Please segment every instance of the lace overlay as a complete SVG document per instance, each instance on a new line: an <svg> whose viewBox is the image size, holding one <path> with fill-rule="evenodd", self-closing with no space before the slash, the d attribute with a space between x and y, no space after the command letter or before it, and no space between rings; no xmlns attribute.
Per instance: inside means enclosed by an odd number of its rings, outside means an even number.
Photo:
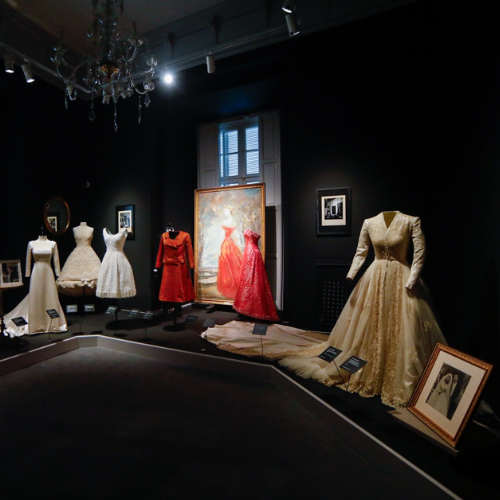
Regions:
<svg viewBox="0 0 500 500"><path fill-rule="evenodd" d="M91 246L94 229L86 225L82 225L73 228L73 231L76 243L76 247L71 253L65 263L57 281L57 285L60 292L66 295L77 296L84 294L94 294L97 284L101 262L99 258Z"/></svg>
<svg viewBox="0 0 500 500"><path fill-rule="evenodd" d="M103 231L103 237L106 244L107 250L102 262L98 278L96 293L97 297L112 298L123 298L132 297L136 295L135 283L132 268L123 250L127 234L126 230L122 230L115 235L109 234L105 228Z"/></svg>
<svg viewBox="0 0 500 500"><path fill-rule="evenodd" d="M272 321L278 321L279 319L276 310L261 253L258 247L259 234L247 229L244 233L246 244L242 260L241 273L237 293L233 305L234 309L240 313L254 318Z"/></svg>
<svg viewBox="0 0 500 500"><path fill-rule="evenodd" d="M429 304L429 293L420 277L425 253L425 241L418 218L397 212L388 227L382 213L364 222L360 235L358 246L348 277L353 278L365 261L371 243L374 249L375 258L353 291L329 338L329 344L342 350L342 354L335 360L338 367L353 354L368 361L367 365L349 379L349 390L366 397L380 395L385 404L395 407L405 406L436 343L446 343ZM334 364L326 365L313 358L292 357L283 360L279 363L306 378L313 378L328 385L339 384L341 380ZM414 249L412 264L408 262L407 255L411 242Z"/></svg>

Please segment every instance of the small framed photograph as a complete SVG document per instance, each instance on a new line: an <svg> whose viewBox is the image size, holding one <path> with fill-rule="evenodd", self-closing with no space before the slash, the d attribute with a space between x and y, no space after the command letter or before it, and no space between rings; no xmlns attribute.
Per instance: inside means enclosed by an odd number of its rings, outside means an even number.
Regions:
<svg viewBox="0 0 500 500"><path fill-rule="evenodd" d="M408 410L421 420L452 446L455 447L478 401L487 379L492 369L492 365L447 346L441 344L437 344L413 394L408 405Z"/></svg>
<svg viewBox="0 0 500 500"><path fill-rule="evenodd" d="M317 199L317 235L340 235L347 236L351 234L351 192L350 188L333 188L329 189L316 189Z"/></svg>
<svg viewBox="0 0 500 500"><path fill-rule="evenodd" d="M123 229L127 229L128 235L127 240L135 240L135 205L124 205L116 207L116 233Z"/></svg>
<svg viewBox="0 0 500 500"><path fill-rule="evenodd" d="M0 263L0 287L5 288L15 287L23 285L22 278L21 264L20 260L2 260Z"/></svg>
<svg viewBox="0 0 500 500"><path fill-rule="evenodd" d="M50 212L47 216L47 222L53 232L56 233L58 232L58 215L56 214L50 214Z"/></svg>

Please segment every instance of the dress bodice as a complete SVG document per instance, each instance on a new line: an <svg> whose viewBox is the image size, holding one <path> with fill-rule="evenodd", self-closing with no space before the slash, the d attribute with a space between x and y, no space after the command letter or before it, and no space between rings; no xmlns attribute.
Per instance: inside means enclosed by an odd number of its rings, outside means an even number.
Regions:
<svg viewBox="0 0 500 500"><path fill-rule="evenodd" d="M410 289L418 278L423 266L425 254L425 239L421 227L420 218L407 215L397 211L392 221L388 226L383 212L374 217L365 220L361 230L357 250L348 274L348 278L353 278L363 264L367 256L370 244L374 246L375 261L384 261L388 262L395 261L405 266L409 266L407 255L410 243L413 242L413 257L411 267L411 273L406 286Z"/></svg>
<svg viewBox="0 0 500 500"><path fill-rule="evenodd" d="M382 220L370 225L368 233L374 248L375 258L379 260L396 260L406 265L409 263L407 257L410 240L410 233L408 225L408 221L396 216L389 226L387 227L382 215Z"/></svg>
<svg viewBox="0 0 500 500"><path fill-rule="evenodd" d="M260 238L260 235L249 229L246 229L244 232L245 242L248 244L252 244L250 245L258 247L258 242Z"/></svg>
<svg viewBox="0 0 500 500"><path fill-rule="evenodd" d="M73 228L74 237L76 242L76 247L91 246L91 241L92 243L94 229L88 226L78 226Z"/></svg>
<svg viewBox="0 0 500 500"><path fill-rule="evenodd" d="M51 260L53 259L54 266L56 275L58 276L60 272L60 266L58 252L56 242L46 239L46 237L40 237L39 239L29 242L27 250L26 267L26 271L25 276L28 277L31 275L31 259L33 258L35 264L40 263L51 264Z"/></svg>
<svg viewBox="0 0 500 500"><path fill-rule="evenodd" d="M33 249L33 258L35 262L43 262L48 263L50 264L52 256L52 249L46 248L42 248L44 249Z"/></svg>
<svg viewBox="0 0 500 500"><path fill-rule="evenodd" d="M107 252L119 252L123 253L124 246L126 238L127 238L127 234L126 230L122 230L115 234L109 234L106 229L103 229L103 235L107 250Z"/></svg>
<svg viewBox="0 0 500 500"><path fill-rule="evenodd" d="M225 233L225 238L230 238L232 234L236 228L237 227L231 227L225 226L223 225L222 227Z"/></svg>
<svg viewBox="0 0 500 500"><path fill-rule="evenodd" d="M159 250L157 257L156 266L158 269L163 264L176 265L185 264L187 259L188 264L192 269L194 266L194 260L191 239L189 234L180 230L174 239L173 239L170 232L163 233L160 243Z"/></svg>

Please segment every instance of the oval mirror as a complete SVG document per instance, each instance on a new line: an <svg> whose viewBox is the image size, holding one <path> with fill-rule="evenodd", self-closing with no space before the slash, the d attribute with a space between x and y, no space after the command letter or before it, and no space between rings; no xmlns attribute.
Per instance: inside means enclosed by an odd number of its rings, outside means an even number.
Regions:
<svg viewBox="0 0 500 500"><path fill-rule="evenodd" d="M68 230L70 223L70 210L67 202L60 196L52 196L46 203L44 209L44 220L47 230L54 235L63 235Z"/></svg>

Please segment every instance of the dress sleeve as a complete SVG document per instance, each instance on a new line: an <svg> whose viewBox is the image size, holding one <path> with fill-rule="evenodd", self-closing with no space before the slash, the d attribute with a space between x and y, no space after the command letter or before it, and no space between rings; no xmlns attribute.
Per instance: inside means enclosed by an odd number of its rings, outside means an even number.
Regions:
<svg viewBox="0 0 500 500"><path fill-rule="evenodd" d="M350 269L346 278L353 279L363 264L367 256L370 244L370 238L368 230L368 224L367 220L365 220L362 227L359 238L357 249Z"/></svg>
<svg viewBox="0 0 500 500"><path fill-rule="evenodd" d="M186 241L186 246L187 256L190 268L194 268L194 260L193 249L191 239L189 234L187 234Z"/></svg>
<svg viewBox="0 0 500 500"><path fill-rule="evenodd" d="M55 273L55 274L58 278L60 274L60 263L58 251L57 243L53 242L53 262Z"/></svg>
<svg viewBox="0 0 500 500"><path fill-rule="evenodd" d="M160 241L155 267L158 268L162 267L163 261L164 244L163 243L163 236L162 234Z"/></svg>
<svg viewBox="0 0 500 500"><path fill-rule="evenodd" d="M415 217L411 227L411 235L414 249L410 275L406 284L406 288L411 289L418 279L422 270L425 258L425 238L421 228L421 222L419 217Z"/></svg>
<svg viewBox="0 0 500 500"><path fill-rule="evenodd" d="M28 243L26 258L26 264L25 277L30 277L31 273L31 261L32 249L31 242Z"/></svg>

